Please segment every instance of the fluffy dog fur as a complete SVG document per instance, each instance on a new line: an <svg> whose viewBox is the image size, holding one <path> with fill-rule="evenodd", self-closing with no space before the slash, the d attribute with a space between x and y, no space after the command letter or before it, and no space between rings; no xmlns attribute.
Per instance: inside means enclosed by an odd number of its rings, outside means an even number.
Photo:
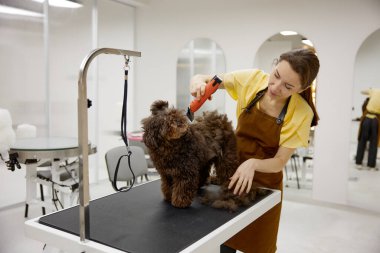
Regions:
<svg viewBox="0 0 380 253"><path fill-rule="evenodd" d="M212 165L214 165L216 175L211 182L222 185L220 194L215 195L205 194L201 201L217 208L223 208L231 210L235 210L238 206L248 204L254 199L256 191L242 197L234 196L227 188L230 178L238 168L238 160L235 134L231 123L224 114L219 114L215 111L203 113L203 117L196 117L195 121L190 124L183 111L168 107L168 102L159 100L152 103L150 116L142 120L142 126L144 131L143 140L148 149L152 161L161 177L161 189L165 200L169 202L175 207L184 208L190 206L199 189L207 183Z"/></svg>

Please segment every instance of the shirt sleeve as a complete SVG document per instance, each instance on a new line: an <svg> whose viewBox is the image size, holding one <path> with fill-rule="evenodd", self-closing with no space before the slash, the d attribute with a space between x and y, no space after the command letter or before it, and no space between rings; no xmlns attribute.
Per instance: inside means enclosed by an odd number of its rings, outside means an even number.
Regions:
<svg viewBox="0 0 380 253"><path fill-rule="evenodd" d="M309 139L311 124L314 115L312 110L305 100L298 94L294 94L289 103L288 110L284 120L284 124L281 130L280 141L280 146L289 148L308 147Z"/></svg>
<svg viewBox="0 0 380 253"><path fill-rule="evenodd" d="M250 101L257 93L259 91L267 86L268 79L268 75L262 71L257 69L247 69L243 70L240 70L228 73L225 73L223 83L225 88L228 93L233 99L237 101L237 109L236 113L238 118L243 108L245 108Z"/></svg>

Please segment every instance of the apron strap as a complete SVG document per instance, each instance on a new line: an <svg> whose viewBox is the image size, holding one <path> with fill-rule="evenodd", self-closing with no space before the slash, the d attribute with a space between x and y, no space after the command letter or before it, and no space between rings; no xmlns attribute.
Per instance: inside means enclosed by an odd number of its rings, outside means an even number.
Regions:
<svg viewBox="0 0 380 253"><path fill-rule="evenodd" d="M268 89L268 87L267 87L264 89L259 91L254 98L248 105L245 109L245 110L248 114L252 108L263 96ZM289 102L291 97L289 97L286 103L282 109L282 110L276 120L276 123L279 125L283 123L287 110Z"/></svg>
<svg viewBox="0 0 380 253"><path fill-rule="evenodd" d="M248 113L255 104L262 98L266 91L267 91L268 87L266 87L266 88L258 92L254 98L248 105L245 109L246 112Z"/></svg>
<svg viewBox="0 0 380 253"><path fill-rule="evenodd" d="M279 115L276 120L276 123L279 125L283 123L287 110L289 103L291 97L290 96L287 100L286 104L285 105Z"/></svg>

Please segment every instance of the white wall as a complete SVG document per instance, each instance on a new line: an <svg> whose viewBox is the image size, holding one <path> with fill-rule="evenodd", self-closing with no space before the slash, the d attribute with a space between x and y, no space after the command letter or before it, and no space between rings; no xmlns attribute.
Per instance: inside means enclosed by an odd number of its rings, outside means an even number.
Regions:
<svg viewBox="0 0 380 253"><path fill-rule="evenodd" d="M77 105L79 68L84 57L95 47L107 47L133 50L134 36L134 7L121 4L118 2L101 0L103 1L83 1L84 7L77 9L49 8L49 81L51 113L50 124L51 122L50 136L77 137ZM46 97L44 39L43 21L0 16L0 107L10 110L13 121L14 127L22 122L37 125L37 133L39 137L48 135L47 126L46 109L47 101ZM103 55L96 58L90 66L87 78L88 98L93 101L93 105L89 110L89 140L98 146L98 153L90 156L90 182L95 182L99 179L107 179L107 174L104 159L104 154L107 149L122 144L120 137L121 102L123 98L124 78L124 60L123 56ZM25 168L12 172L1 166L0 176L1 180L0 192L8 192L0 197L0 208L25 201ZM96 43L92 41L92 8L94 2L98 2L98 25ZM97 59L98 60L99 88L94 81L94 73ZM129 103L128 126L132 124L133 103ZM133 90L133 73L131 73L129 91ZM129 95L129 99L133 101L133 96ZM133 59L132 67L137 60Z"/></svg>
<svg viewBox="0 0 380 253"><path fill-rule="evenodd" d="M227 71L252 67L255 54L262 43L271 36L283 30L294 30L304 35L314 43L320 59L321 67L318 78L317 107L321 117L320 125L316 128L313 191L313 199L346 204L347 194L347 177L352 99L352 89L355 57L358 49L366 37L380 27L380 2L375 0L363 0L311 1L295 0L283 1L269 0L265 1L255 0L211 0L207 1L197 0L188 1L180 0L167 0L163 1L151 1L149 6L137 9L136 48L143 53L137 67L135 97L136 104L135 119L135 128L140 128L140 119L149 115L149 106L155 99L167 99L171 103L175 102L176 61L181 47L189 40L199 37L207 37L217 42L225 53L226 59ZM232 119L235 109L228 100L226 111Z"/></svg>

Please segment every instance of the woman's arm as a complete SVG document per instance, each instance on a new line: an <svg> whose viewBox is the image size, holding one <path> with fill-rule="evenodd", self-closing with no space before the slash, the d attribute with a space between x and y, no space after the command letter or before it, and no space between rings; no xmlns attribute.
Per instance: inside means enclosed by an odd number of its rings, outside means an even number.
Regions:
<svg viewBox="0 0 380 253"><path fill-rule="evenodd" d="M282 171L288 161L291 157L295 150L294 148L288 148L280 146L276 154L273 158L265 159L258 159L252 158L247 160L240 165L232 177L230 183L228 187L230 189L234 187L234 194L241 194L245 191L247 193L249 192L252 186L252 182L254 177L255 171L266 173L276 173Z"/></svg>

